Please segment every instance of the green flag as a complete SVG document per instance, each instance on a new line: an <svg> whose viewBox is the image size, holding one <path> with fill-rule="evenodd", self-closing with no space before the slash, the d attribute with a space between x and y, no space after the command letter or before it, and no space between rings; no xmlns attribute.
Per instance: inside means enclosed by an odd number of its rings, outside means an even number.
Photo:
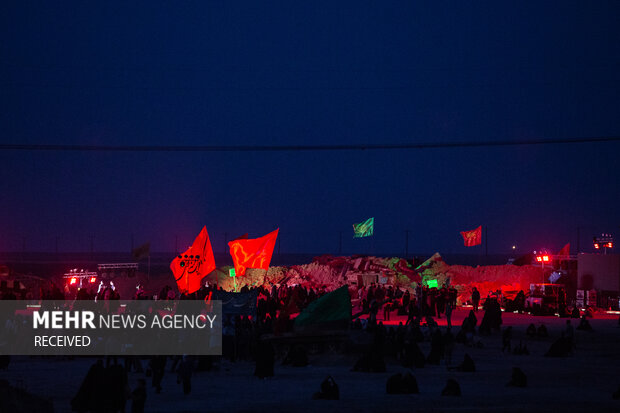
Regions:
<svg viewBox="0 0 620 413"><path fill-rule="evenodd" d="M306 329L332 329L347 328L351 320L351 301L347 285L340 288L329 293L310 303L297 317L294 322L294 326L295 330Z"/></svg>
<svg viewBox="0 0 620 413"><path fill-rule="evenodd" d="M137 261L138 261L149 256L150 254L150 242L148 242L138 247L133 249L132 252L133 258Z"/></svg>
<svg viewBox="0 0 620 413"><path fill-rule="evenodd" d="M374 216L362 222L357 224L353 224L354 234L354 238L372 236L374 232Z"/></svg>

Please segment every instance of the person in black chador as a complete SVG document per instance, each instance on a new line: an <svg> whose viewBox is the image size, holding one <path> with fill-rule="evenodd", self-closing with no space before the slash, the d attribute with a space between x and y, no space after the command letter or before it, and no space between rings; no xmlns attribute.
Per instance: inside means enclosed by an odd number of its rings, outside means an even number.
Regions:
<svg viewBox="0 0 620 413"><path fill-rule="evenodd" d="M473 307L473 311L476 312L478 311L478 308L480 300L480 293L477 289L476 287L473 287L472 295L471 296Z"/></svg>
<svg viewBox="0 0 620 413"><path fill-rule="evenodd" d="M167 356L159 355L160 356L155 356L151 359L152 379L152 387L155 387L157 393L161 393L162 388L161 383L164 375L167 358Z"/></svg>
<svg viewBox="0 0 620 413"><path fill-rule="evenodd" d="M321 390L313 395L313 399L318 400L316 399L331 400L339 400L339 388L334 379L329 375L321 384Z"/></svg>
<svg viewBox="0 0 620 413"><path fill-rule="evenodd" d="M450 286L449 289L449 301L451 302L453 309L456 308L457 304L457 300L458 292L456 288L452 286Z"/></svg>
<svg viewBox="0 0 620 413"><path fill-rule="evenodd" d="M459 343L471 343L473 340L473 335L474 337L477 321L477 319L475 315L473 310L470 310L469 315L464 319L462 323L461 330L457 333L456 340Z"/></svg>
<svg viewBox="0 0 620 413"><path fill-rule="evenodd" d="M443 337L444 357L446 366L450 366L452 363L452 355L455 343L455 338L451 331L449 326L447 330Z"/></svg>
<svg viewBox="0 0 620 413"><path fill-rule="evenodd" d="M406 321L405 325L411 325L413 324L415 319L419 317L419 311L417 306L415 300L411 300L409 303L408 307L408 311L407 313L408 317Z"/></svg>
<svg viewBox="0 0 620 413"><path fill-rule="evenodd" d="M294 367L304 367L308 365L308 356L305 347L298 345L293 345L284 359L282 363L284 365L290 365Z"/></svg>
<svg viewBox="0 0 620 413"><path fill-rule="evenodd" d="M454 368L450 368L450 370L455 370L463 372L475 372L475 364L472 358L466 353L464 356L464 360L461 364Z"/></svg>
<svg viewBox="0 0 620 413"><path fill-rule="evenodd" d="M448 379L446 385L442 391L441 395L444 396L451 396L456 397L461 396L461 390L459 385L457 381L453 379Z"/></svg>
<svg viewBox="0 0 620 413"><path fill-rule="evenodd" d="M573 346L571 341L565 336L563 332L561 337L556 340L551 346L547 352L544 356L547 357L565 357L571 354L573 350Z"/></svg>
<svg viewBox="0 0 620 413"><path fill-rule="evenodd" d="M126 399L129 392L128 379L124 366L116 363L106 368L105 372L107 385L106 386L106 406L108 407L108 411L116 412L120 411L124 413L125 409Z"/></svg>
<svg viewBox="0 0 620 413"><path fill-rule="evenodd" d="M107 396L105 393L106 385L106 379L105 368L103 364L103 360L99 359L96 363L91 366L78 391L77 395L72 399L71 404L72 410L80 413L87 412L100 412L104 410L104 401Z"/></svg>
<svg viewBox="0 0 620 413"><path fill-rule="evenodd" d="M374 298L371 302L369 311L368 324L368 328L372 328L376 327L377 323L377 316L379 309L379 303Z"/></svg>
<svg viewBox="0 0 620 413"><path fill-rule="evenodd" d="M10 356L8 355L0 355L0 370L6 370L8 367L10 363Z"/></svg>
<svg viewBox="0 0 620 413"><path fill-rule="evenodd" d="M440 316L438 312L438 293L437 288L434 287L429 289L429 312L425 315L429 315L432 317L438 317Z"/></svg>
<svg viewBox="0 0 620 413"><path fill-rule="evenodd" d="M532 323L527 327L526 331L526 335L529 337L535 337L537 332L535 325Z"/></svg>
<svg viewBox="0 0 620 413"><path fill-rule="evenodd" d="M431 343L431 349L426 361L429 364L439 365L444 353L443 340L442 333L438 327L432 334Z"/></svg>
<svg viewBox="0 0 620 413"><path fill-rule="evenodd" d="M404 354L402 360L402 366L409 368L413 367L418 368L423 368L425 365L426 359L415 340L410 339L405 342L404 349Z"/></svg>
<svg viewBox="0 0 620 413"><path fill-rule="evenodd" d="M517 294L514 302L516 310L520 313L524 313L523 312L525 308L525 295L522 289Z"/></svg>
<svg viewBox="0 0 620 413"><path fill-rule="evenodd" d="M401 304L398 315L404 315L408 308L411 301L411 296L409 290L406 290L401 299Z"/></svg>
<svg viewBox="0 0 620 413"><path fill-rule="evenodd" d="M258 339L255 369L254 375L262 379L273 376L274 372L275 352L272 344L268 341Z"/></svg>
<svg viewBox="0 0 620 413"><path fill-rule="evenodd" d="M146 400L147 395L146 388L146 383L144 379L138 379L138 387L135 388L131 394L132 403L131 408L131 413L144 413L144 408Z"/></svg>
<svg viewBox="0 0 620 413"><path fill-rule="evenodd" d="M581 319L579 324L576 329L578 330L585 331L593 331L593 330L589 322L586 318L586 315L583 315Z"/></svg>
<svg viewBox="0 0 620 413"><path fill-rule="evenodd" d="M445 313L447 321L447 326L449 330L452 327L451 318L453 307L451 301L448 300L445 305Z"/></svg>
<svg viewBox="0 0 620 413"><path fill-rule="evenodd" d="M388 378L386 385L386 390L387 394L415 394L419 393L417 381L411 373L408 372L404 374L400 373L395 374Z"/></svg>
<svg viewBox="0 0 620 413"><path fill-rule="evenodd" d="M179 365L177 383L181 382L183 386L183 391L185 395L191 394L191 377L193 369L193 360L189 356L185 355Z"/></svg>
<svg viewBox="0 0 620 413"><path fill-rule="evenodd" d="M537 336L541 338L545 338L548 337L548 332L546 326L543 324L542 324L538 327L537 332ZM569 319L568 321L570 321Z"/></svg>
<svg viewBox="0 0 620 413"><path fill-rule="evenodd" d="M389 321L390 319L390 313L392 310L392 302L386 302L383 307L383 313L384 321Z"/></svg>
<svg viewBox="0 0 620 413"><path fill-rule="evenodd" d="M517 367L513 367L511 380L510 381L507 385L508 386L520 387L522 388L527 387L527 377L523 371L519 368Z"/></svg>
<svg viewBox="0 0 620 413"><path fill-rule="evenodd" d="M529 355L529 351L526 344L524 344L520 341L518 345L514 348L513 353L515 355Z"/></svg>
<svg viewBox="0 0 620 413"><path fill-rule="evenodd" d="M384 353L386 337L386 331L384 326L381 322L377 327L375 331L372 345L369 351L358 360L353 371L380 372L386 372L386 367L384 359Z"/></svg>
<svg viewBox="0 0 620 413"><path fill-rule="evenodd" d="M502 323L501 316L501 308L499 303L496 298L492 297L485 299L484 308L485 312L481 323L479 329L479 334L490 334L492 330L499 330Z"/></svg>
<svg viewBox="0 0 620 413"><path fill-rule="evenodd" d="M491 320L492 316L489 311L486 307L489 302L489 298L485 302L485 309L484 314L479 327L478 332L481 336L484 335L489 335L491 332Z"/></svg>
<svg viewBox="0 0 620 413"><path fill-rule="evenodd" d="M513 327L509 326L503 331L502 336L502 351L503 353L507 349L510 354L511 348L512 328Z"/></svg>

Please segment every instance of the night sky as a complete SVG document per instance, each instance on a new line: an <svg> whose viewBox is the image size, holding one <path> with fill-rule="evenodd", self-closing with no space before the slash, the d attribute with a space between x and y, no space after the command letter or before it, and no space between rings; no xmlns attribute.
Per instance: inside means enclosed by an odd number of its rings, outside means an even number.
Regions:
<svg viewBox="0 0 620 413"><path fill-rule="evenodd" d="M5 144L159 145L280 145L385 144L575 138L620 135L620 2L459 2L444 3L355 1L349 2L258 2L164 1L34 2L21 0L4 3L0 19L0 143ZM135 245L150 240L153 251L174 251L176 241L185 248L206 224L216 251L222 252L224 241L246 233L257 237L279 227L282 252L337 252L341 230L344 252L404 253L405 230L410 230L409 252L479 253L483 247L464 248L459 232L487 224L490 254L508 252L513 244L524 252L545 247L557 252L569 240L575 247L580 226L582 251L591 251L591 237L602 232L620 233L620 142L606 143L408 150L309 152L212 152L180 153L0 151L0 251L54 251L57 241L60 251L90 251L91 236L96 251L129 251L133 233ZM352 240L352 224L375 216L375 239Z"/></svg>

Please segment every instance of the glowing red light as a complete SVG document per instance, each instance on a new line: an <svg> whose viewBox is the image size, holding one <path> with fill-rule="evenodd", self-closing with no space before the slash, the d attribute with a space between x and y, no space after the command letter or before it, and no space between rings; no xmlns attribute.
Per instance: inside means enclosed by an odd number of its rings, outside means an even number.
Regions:
<svg viewBox="0 0 620 413"><path fill-rule="evenodd" d="M611 242L610 241L607 245L608 248L612 248L613 247L613 243Z"/></svg>
<svg viewBox="0 0 620 413"><path fill-rule="evenodd" d="M595 243L594 246L595 249L599 249L600 247L598 243Z"/></svg>
<svg viewBox="0 0 620 413"><path fill-rule="evenodd" d="M90 277L90 283L95 283L96 281L96 277Z"/></svg>
<svg viewBox="0 0 620 413"><path fill-rule="evenodd" d="M76 277L72 277L70 280L70 285L73 285L77 283L77 279Z"/></svg>
<svg viewBox="0 0 620 413"><path fill-rule="evenodd" d="M536 259L538 262L542 262L542 257L541 256L537 256Z"/></svg>
<svg viewBox="0 0 620 413"><path fill-rule="evenodd" d="M542 259L544 262L548 262L549 261L549 257L548 255L544 255L542 258Z"/></svg>

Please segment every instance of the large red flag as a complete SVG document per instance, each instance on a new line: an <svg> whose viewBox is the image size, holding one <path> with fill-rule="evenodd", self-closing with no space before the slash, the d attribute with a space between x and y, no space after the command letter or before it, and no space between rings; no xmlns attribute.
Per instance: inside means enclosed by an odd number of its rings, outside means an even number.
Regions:
<svg viewBox="0 0 620 413"><path fill-rule="evenodd" d="M247 268L263 269L267 270L269 267L276 241L279 229L278 229L262 237L255 239L237 239L229 242L230 253L233 259L236 276L241 276L245 274Z"/></svg>
<svg viewBox="0 0 620 413"><path fill-rule="evenodd" d="M183 254L179 255L171 262L170 267L173 273L179 289L181 292L190 294L201 289L201 279L216 269L212 248L207 230L205 225L190 248L186 250Z"/></svg>
<svg viewBox="0 0 620 413"><path fill-rule="evenodd" d="M570 253L570 243L567 243L560 251L557 255L561 257L561 258L565 258L569 257Z"/></svg>
<svg viewBox="0 0 620 413"><path fill-rule="evenodd" d="M479 245L481 244L481 237L482 239L481 232L481 226L479 226L479 227L473 230L460 232L464 240L464 245L468 247Z"/></svg>

